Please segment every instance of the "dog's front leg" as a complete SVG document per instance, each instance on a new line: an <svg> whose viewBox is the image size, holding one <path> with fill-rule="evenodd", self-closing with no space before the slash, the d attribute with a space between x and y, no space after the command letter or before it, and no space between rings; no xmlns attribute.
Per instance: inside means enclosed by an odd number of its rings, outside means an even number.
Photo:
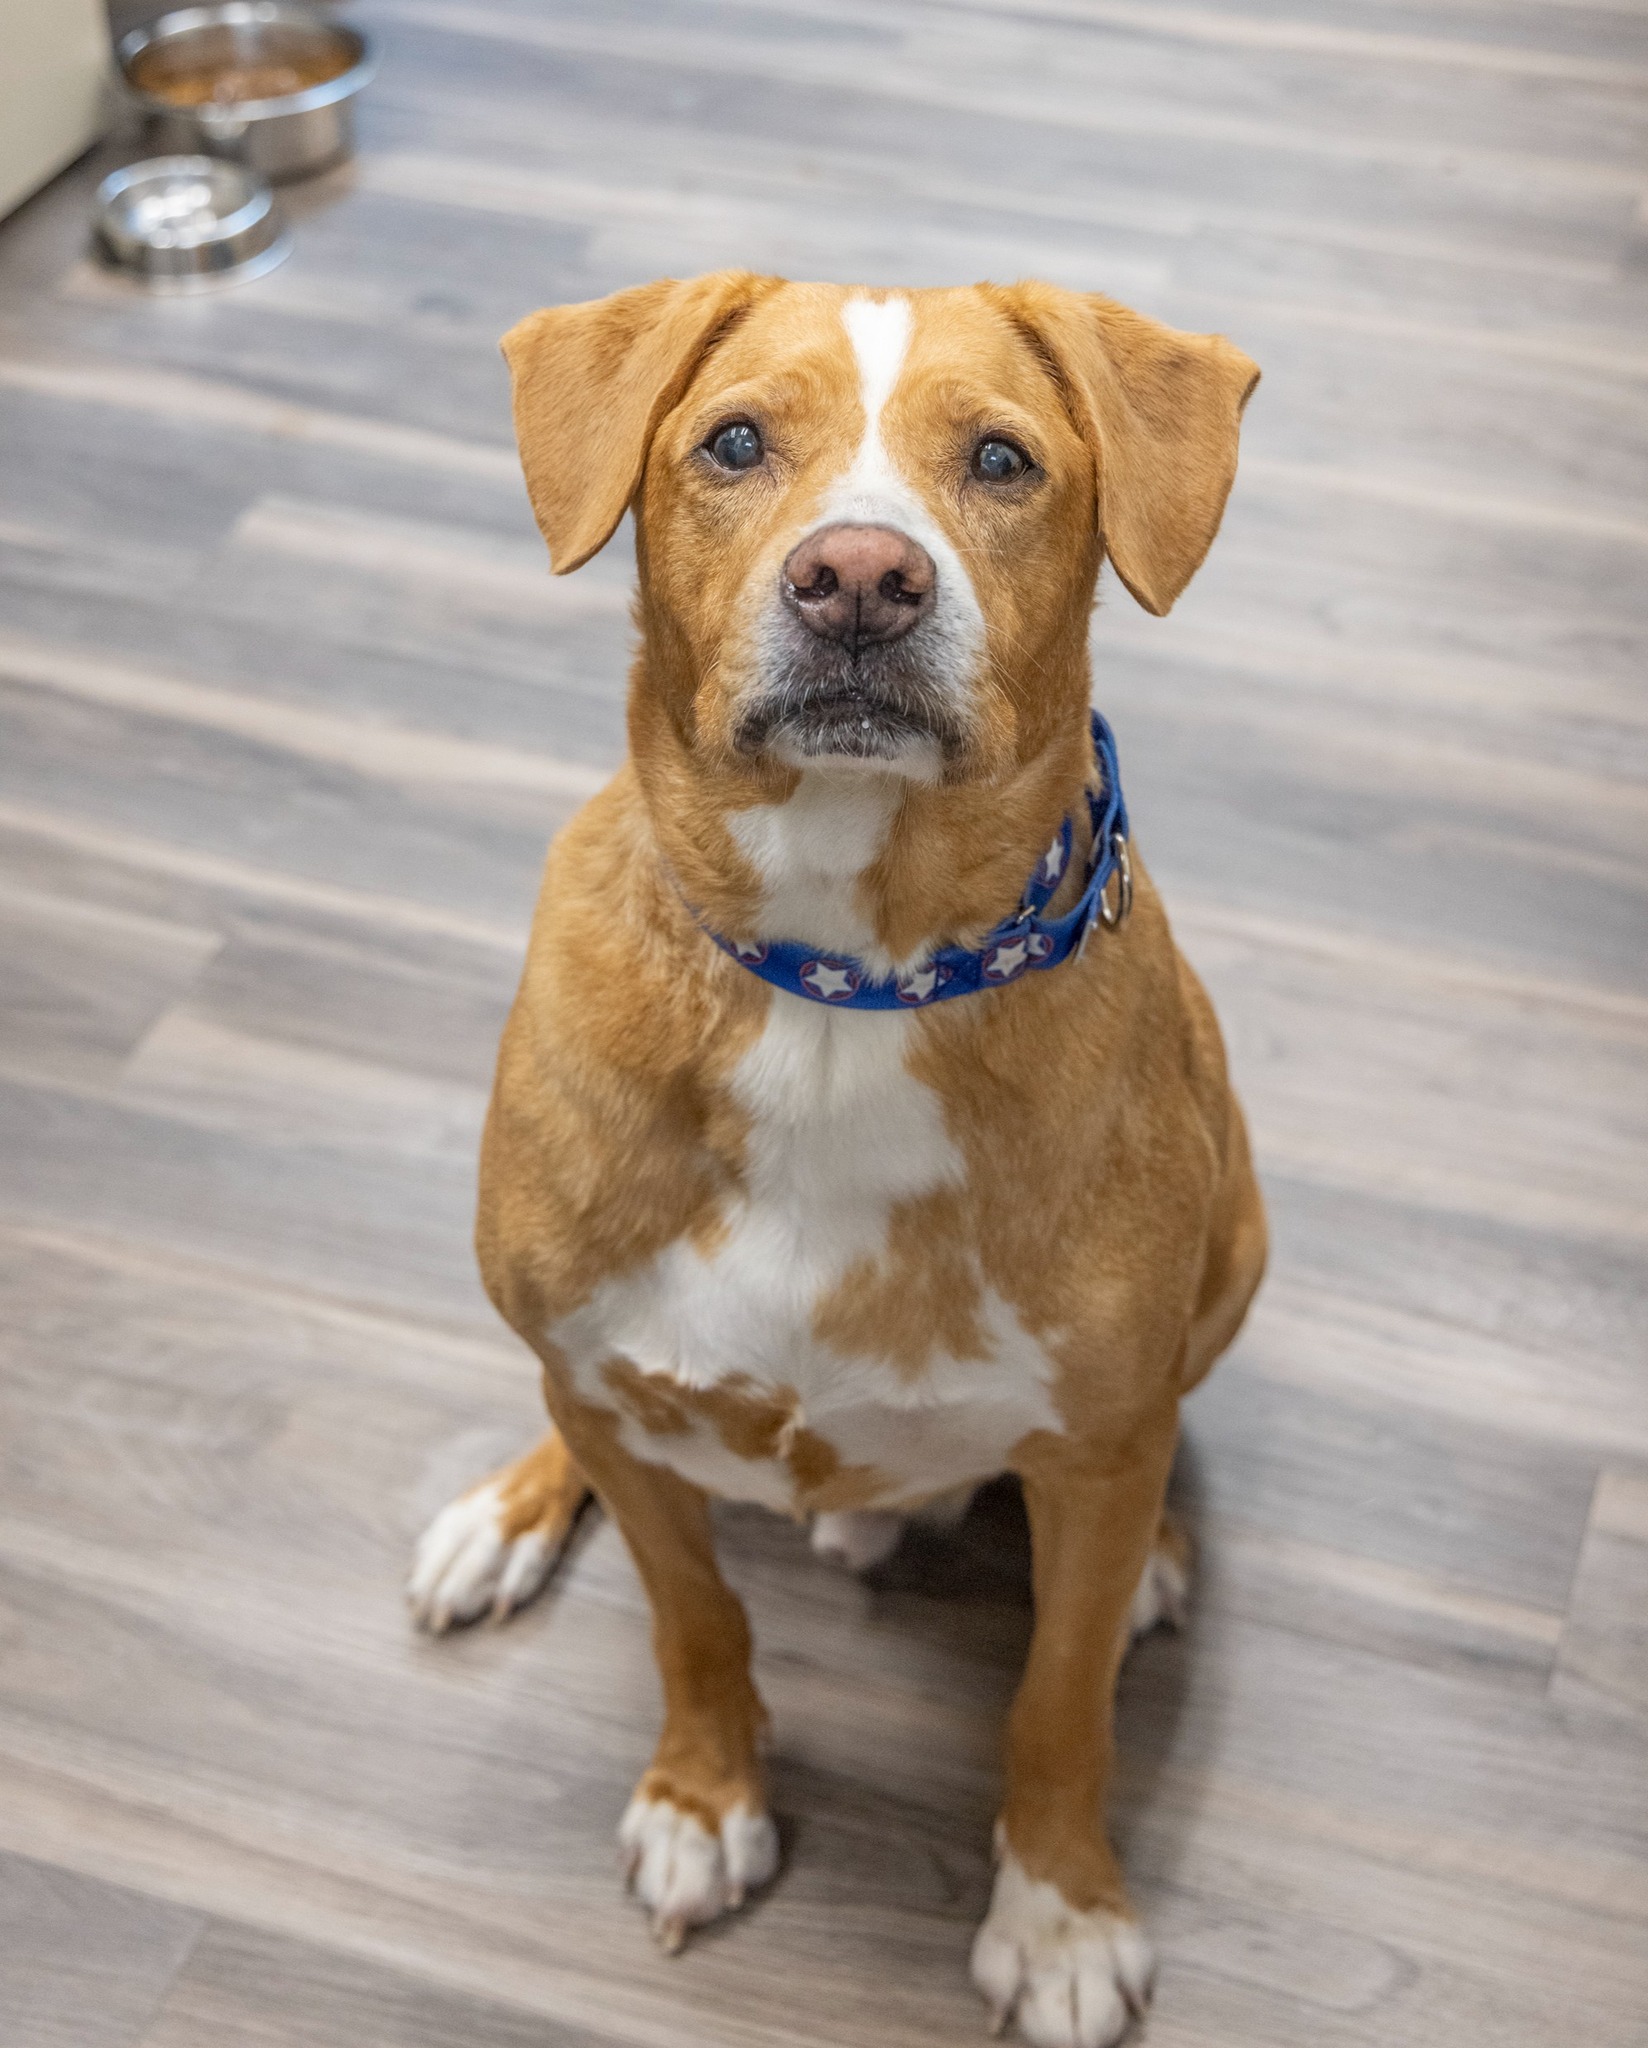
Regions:
<svg viewBox="0 0 1648 2048"><path fill-rule="evenodd" d="M1026 1671L1008 1725L1004 1803L997 1833L998 1867L991 1907L973 1945L972 1970L1001 2030L1012 2017L1033 2048L1109 2048L1149 1998L1154 1968L1150 1948L1131 1915L1119 1867L1106 1835L1104 1813L1111 1760L1113 1688L1127 1638L1130 1607L1157 1530L1176 1434L1176 1402L1133 1432L1121 1457L1100 1457L1089 1448L1040 1436L1019 1463L1032 1534L1035 1622Z"/></svg>
<svg viewBox="0 0 1648 2048"><path fill-rule="evenodd" d="M751 1638L743 1607L719 1574L705 1493L666 1468L632 1457L600 1418L591 1426L574 1412L562 1420L580 1465L624 1536L650 1600L655 1651L664 1691L664 1723L656 1751L622 1819L618 1836L626 1874L652 1918L654 1931L667 1951L679 1948L687 1929L735 1908L778 1869L778 1839L766 1806L758 1749L767 1717L750 1675Z"/></svg>

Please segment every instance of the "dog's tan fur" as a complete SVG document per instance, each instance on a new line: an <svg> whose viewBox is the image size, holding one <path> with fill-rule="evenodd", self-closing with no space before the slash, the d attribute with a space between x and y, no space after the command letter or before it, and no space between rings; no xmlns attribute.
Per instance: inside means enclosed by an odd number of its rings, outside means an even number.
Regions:
<svg viewBox="0 0 1648 2048"><path fill-rule="evenodd" d="M482 1157L478 1249L495 1305L540 1357L556 1439L515 1470L512 1498L566 1516L572 1457L620 1526L651 1597L665 1700L665 1729L642 1791L714 1826L735 1806L763 1807L747 1624L715 1566L705 1495L669 1468L671 1439L708 1427L735 1457L781 1467L797 1513L889 1502L896 1476L844 1459L786 1386L732 1376L690 1387L614 1355L596 1392L576 1384L551 1331L599 1287L684 1239L712 1255L745 1186L748 1121L728 1083L780 997L708 941L682 899L732 938L757 933L762 887L728 820L793 794L799 771L737 750L736 716L752 663L749 605L811 520L864 425L838 289L727 273L535 314L506 337L525 475L557 572L578 567L634 504L639 575L628 763L552 847L519 994L503 1039ZM814 1337L909 1384L934 1354L987 1359L981 1290L994 1289L1051 1359L1058 1421L1011 1446L1033 1529L1036 1622L1008 1733L1002 1839L1030 1879L1052 1884L1072 1909L1127 1912L1122 1879L1103 1830L1111 1693L1131 1598L1150 1553L1176 1437L1177 1405L1236 1332L1265 1262L1264 1216L1211 1008L1140 866L1132 919L1056 970L915 1016L905 1066L937 1099L966 1177L893 1207L883 1245L814 1305ZM910 346L880 431L968 567L989 633L965 745L938 779L909 781L856 898L888 959L976 939L1003 916L1089 776L1087 622L1104 554L1147 609L1165 613L1212 543L1234 471L1239 415L1258 373L1223 339L1177 334L1105 300L1027 285L913 294ZM971 493L957 478L972 436L1006 430L1035 451L1044 479L1033 495ZM694 455L728 414L757 416L775 453L766 474L729 486Z"/></svg>

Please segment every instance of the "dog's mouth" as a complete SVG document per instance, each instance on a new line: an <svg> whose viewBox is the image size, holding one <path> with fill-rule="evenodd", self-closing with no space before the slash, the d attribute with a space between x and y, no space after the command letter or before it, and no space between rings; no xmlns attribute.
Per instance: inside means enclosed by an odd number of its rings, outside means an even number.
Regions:
<svg viewBox="0 0 1648 2048"><path fill-rule="evenodd" d="M922 671L901 645L862 649L855 660L842 649L807 651L806 661L783 665L767 682L738 723L735 743L742 754L766 753L794 762L830 759L886 762L907 767L923 763L939 773L963 752L968 738L951 696Z"/></svg>
<svg viewBox="0 0 1648 2048"><path fill-rule="evenodd" d="M926 744L933 744L938 737L925 720L862 692L816 693L785 707L759 706L739 731L740 750L780 752L809 759L837 755L866 760L899 758Z"/></svg>

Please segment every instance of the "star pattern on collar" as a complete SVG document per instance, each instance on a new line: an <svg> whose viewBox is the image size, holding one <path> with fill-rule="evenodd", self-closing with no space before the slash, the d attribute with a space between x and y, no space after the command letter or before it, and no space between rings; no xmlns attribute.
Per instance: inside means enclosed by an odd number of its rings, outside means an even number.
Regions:
<svg viewBox="0 0 1648 2048"><path fill-rule="evenodd" d="M844 1001L859 987L860 975L851 965L837 960L815 959L805 962L800 970L800 979L810 993L824 1001Z"/></svg>
<svg viewBox="0 0 1648 2048"><path fill-rule="evenodd" d="M1045 956L1050 948L1050 941L1041 932L1031 931L1017 937L999 942L984 956L983 975L991 981L1001 982L1013 979L1029 965Z"/></svg>
<svg viewBox="0 0 1648 2048"><path fill-rule="evenodd" d="M930 961L925 965L898 976L896 982L898 999L903 1003L917 1005L927 1002L939 987L951 979L951 969Z"/></svg>

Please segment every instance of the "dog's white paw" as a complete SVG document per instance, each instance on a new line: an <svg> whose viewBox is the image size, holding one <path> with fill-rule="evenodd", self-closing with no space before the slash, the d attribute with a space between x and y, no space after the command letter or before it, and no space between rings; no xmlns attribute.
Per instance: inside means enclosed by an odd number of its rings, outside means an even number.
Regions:
<svg viewBox="0 0 1648 2048"><path fill-rule="evenodd" d="M1188 1554L1158 1543L1149 1557L1133 1597L1128 1618L1129 1639L1135 1642L1161 1625L1177 1630L1184 1625L1188 1609L1189 1587Z"/></svg>
<svg viewBox="0 0 1648 2048"><path fill-rule="evenodd" d="M810 1540L814 1554L838 1563L855 1572L865 1572L886 1561L897 1548L903 1534L906 1517L893 1511L860 1510L818 1513L813 1520Z"/></svg>
<svg viewBox="0 0 1648 2048"><path fill-rule="evenodd" d="M450 1503L435 1516L418 1541L406 1594L416 1622L434 1635L488 1613L499 1621L532 1599L548 1578L556 1561L556 1551L540 1528L529 1528L511 1538L506 1529L505 1506L499 1486L491 1481Z"/></svg>
<svg viewBox="0 0 1648 2048"><path fill-rule="evenodd" d="M669 1801L637 1795L626 1810L618 1831L621 1860L627 1882L652 1915L653 1932L668 1953L680 1949L688 1927L704 1924L741 1905L749 1891L771 1880L780 1863L777 1832L769 1815L740 1802L725 1814L717 1834Z"/></svg>
<svg viewBox="0 0 1648 2048"><path fill-rule="evenodd" d="M999 1864L990 1910L975 1939L971 1956L972 1980L991 2006L993 2030L1001 2033L1011 2020L1031 2048L1112 2048L1149 2002L1156 1967L1150 1945L1134 1922L1102 1910L1084 1911L1070 1906L1053 1884L1029 1878L1009 1849Z"/></svg>

